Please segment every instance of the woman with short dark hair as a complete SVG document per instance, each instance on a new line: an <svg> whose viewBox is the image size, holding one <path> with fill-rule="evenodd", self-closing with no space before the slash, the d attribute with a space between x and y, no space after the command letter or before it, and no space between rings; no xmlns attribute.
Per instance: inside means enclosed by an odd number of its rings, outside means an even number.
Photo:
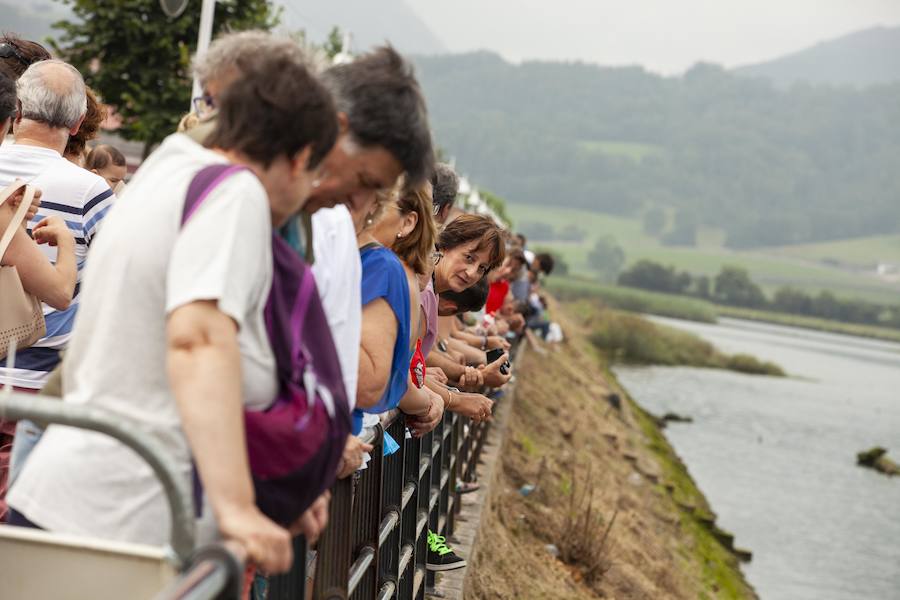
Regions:
<svg viewBox="0 0 900 600"><path fill-rule="evenodd" d="M63 373L65 400L91 405L128 417L170 451L186 486L190 486L194 463L219 534L242 543L251 562L270 574L288 570L292 562L291 533L265 516L257 506L248 463L244 415L267 410L276 398L281 382L264 312L273 282L273 231L304 206L323 159L337 136L337 116L329 95L302 63L285 57L264 58L222 94L216 126L204 147L182 134L171 135L143 164L126 191L109 212L86 269L84 290ZM30 456L11 491L12 521L60 532L157 545L165 545L170 517L161 487L149 469L129 449L111 438L79 430L51 426ZM186 198L198 200L186 207Z"/></svg>
<svg viewBox="0 0 900 600"><path fill-rule="evenodd" d="M489 272L501 264L505 256L505 233L491 218L484 215L464 214L447 224L440 234L437 246L443 256L436 266L434 274L434 286L437 293L449 290L459 292L475 284Z"/></svg>

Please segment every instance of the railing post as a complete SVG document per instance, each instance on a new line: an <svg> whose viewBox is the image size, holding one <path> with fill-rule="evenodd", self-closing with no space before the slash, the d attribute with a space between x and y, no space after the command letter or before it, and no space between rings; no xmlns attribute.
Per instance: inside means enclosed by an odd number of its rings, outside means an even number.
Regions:
<svg viewBox="0 0 900 600"><path fill-rule="evenodd" d="M352 551L350 526L351 520L353 492L353 478L346 478L337 481L333 487L328 525L319 540L315 571L313 599L318 600L343 600L347 598L348 576ZM287 596L280 600L294 600Z"/></svg>
<svg viewBox="0 0 900 600"><path fill-rule="evenodd" d="M283 575L270 577L268 581L268 600L307 600L307 562L308 546L304 536L296 536L293 541L294 563L290 571Z"/></svg>
<svg viewBox="0 0 900 600"><path fill-rule="evenodd" d="M353 498L351 525L352 545L354 556L358 557L364 548L371 548L374 553L371 564L365 571L357 586L349 596L355 600L375 600L378 591L379 569L379 528L383 514L382 505L383 469L385 461L383 449L383 428L379 424L376 429L377 434L373 444L374 448L366 469L358 473L355 482Z"/></svg>

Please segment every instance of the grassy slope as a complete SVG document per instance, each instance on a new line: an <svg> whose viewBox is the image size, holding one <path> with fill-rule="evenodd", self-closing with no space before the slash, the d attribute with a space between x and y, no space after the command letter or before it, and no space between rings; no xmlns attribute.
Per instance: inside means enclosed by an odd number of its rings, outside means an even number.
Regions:
<svg viewBox="0 0 900 600"><path fill-rule="evenodd" d="M542 222L557 227L573 224L588 232L584 242L531 242L530 246L551 248L565 258L574 274L593 277L586 258L596 238L611 234L624 249L628 265L645 258L698 274L716 275L724 264L745 267L754 279L770 291L779 286L791 284L814 292L828 288L840 296L861 298L888 303L897 302L900 297L900 286L883 282L869 275L846 270L815 261L833 257L833 248L848 248L860 256L867 252L876 253L870 262L878 260L882 249L891 247L893 238L867 238L851 244L822 245L829 250L805 255L800 251L804 246L741 252L732 251L721 246L721 236L710 230L701 230L699 237L701 246L695 247L671 247L661 245L658 240L643 233L640 220L569 208L511 204L509 208L515 223ZM900 240L894 253L900 256Z"/></svg>
<svg viewBox="0 0 900 600"><path fill-rule="evenodd" d="M735 559L701 523L700 515L712 516L710 508L683 465L650 418L627 398L579 328L557 310L555 316L562 324L570 339L544 357L530 349L519 367L516 398L502 451L502 464L491 493L466 597L485 599L559 599L584 600L601 597L629 600L656 598L676 599L751 598L756 597L741 575ZM566 563L547 552L546 544L564 545L561 536L573 498L589 487L593 484L593 507L606 523L618 509L606 555L613 567L598 581L586 582L582 564L577 559ZM605 400L612 389L626 399L622 414L609 411ZM524 498L517 490L526 483L538 484L536 491ZM596 542L591 551L601 552Z"/></svg>

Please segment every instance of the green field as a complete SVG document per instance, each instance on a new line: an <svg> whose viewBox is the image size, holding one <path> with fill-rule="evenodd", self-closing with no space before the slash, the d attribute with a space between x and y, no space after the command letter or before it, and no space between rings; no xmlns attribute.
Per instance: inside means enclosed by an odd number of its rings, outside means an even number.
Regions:
<svg viewBox="0 0 900 600"><path fill-rule="evenodd" d="M572 302L587 301L592 305L639 313L645 313L701 322L714 323L721 317L729 317L773 323L783 325L896 342L900 342L900 330L884 327L841 322L806 316L714 304L700 299L601 283L576 277L554 275L547 279L546 288L560 300Z"/></svg>
<svg viewBox="0 0 900 600"><path fill-rule="evenodd" d="M900 237L874 238L824 244L744 251L734 251L721 246L722 236L714 230L701 230L698 236L699 245L695 247L679 247L663 246L657 239L645 234L638 219L621 217L570 208L511 204L508 208L516 224L531 222L544 223L558 229L567 225L575 225L587 233L583 242L529 241L531 248L546 248L560 254L568 264L572 274L584 277L595 277L587 262L587 255L598 237L612 235L625 252L627 265L644 258L694 273L715 276L725 264L739 266L748 270L752 278L770 293L779 286L790 285L814 292L828 290L843 298L860 298L888 304L900 303L900 283L890 283L879 280L874 275L836 266L822 261L847 249L846 265L871 253L886 252L897 243L896 253L900 264Z"/></svg>
<svg viewBox="0 0 900 600"><path fill-rule="evenodd" d="M632 312L647 313L707 323L715 323L717 319L717 307L704 300L612 285L606 285L596 282L573 277L564 277L552 276L547 281L547 287L558 299L571 301L586 300L600 301L605 306Z"/></svg>
<svg viewBox="0 0 900 600"><path fill-rule="evenodd" d="M861 268L869 268L877 262L885 262L900 265L900 235L877 236L822 243L788 246L766 250L781 255L825 263L834 263Z"/></svg>

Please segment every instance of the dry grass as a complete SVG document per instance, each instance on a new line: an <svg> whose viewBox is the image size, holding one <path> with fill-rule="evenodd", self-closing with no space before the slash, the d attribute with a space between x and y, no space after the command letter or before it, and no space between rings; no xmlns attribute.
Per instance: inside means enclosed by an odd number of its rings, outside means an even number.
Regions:
<svg viewBox="0 0 900 600"><path fill-rule="evenodd" d="M572 599L612 598L626 600L753 598L753 594L742 578L733 557L715 543L680 509L662 484L670 464L680 464L674 456L664 461L657 460L659 440L647 438L644 416L625 401L621 411L610 411L606 399L611 392L597 351L564 315L556 313L570 339L544 356L529 350L519 370L516 398L502 450L501 465L495 474L467 582L466 599ZM681 491L687 484L678 481L679 493L704 512L709 510L696 488ZM537 485L534 492L524 497L518 489L525 484ZM559 558L547 550L548 543L558 546Z"/></svg>
<svg viewBox="0 0 900 600"><path fill-rule="evenodd" d="M580 485L575 483L571 492L569 510L565 513L556 544L561 559L566 563L579 568L586 583L592 586L599 583L613 565L610 549L610 534L619 510L614 511L608 522L597 512L594 504L595 488L593 473L589 471L585 482Z"/></svg>

